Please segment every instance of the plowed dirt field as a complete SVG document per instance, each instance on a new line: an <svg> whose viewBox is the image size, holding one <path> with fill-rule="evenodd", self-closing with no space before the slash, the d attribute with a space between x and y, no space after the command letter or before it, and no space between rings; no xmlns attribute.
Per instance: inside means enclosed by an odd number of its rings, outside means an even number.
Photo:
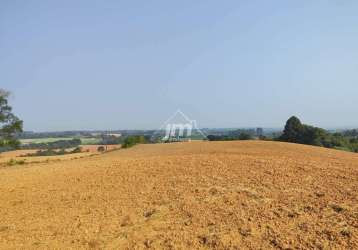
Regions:
<svg viewBox="0 0 358 250"><path fill-rule="evenodd" d="M358 249L358 154L307 146L274 142L243 141L239 142L195 142L143 145L84 158L45 163L36 163L0 168L0 249L7 249Z"/></svg>

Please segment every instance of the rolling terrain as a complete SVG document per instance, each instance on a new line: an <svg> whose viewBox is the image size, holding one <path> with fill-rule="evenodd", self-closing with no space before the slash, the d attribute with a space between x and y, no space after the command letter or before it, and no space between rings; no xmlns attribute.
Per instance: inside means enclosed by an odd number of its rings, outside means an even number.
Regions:
<svg viewBox="0 0 358 250"><path fill-rule="evenodd" d="M34 163L41 163L45 162L48 163L54 161L58 161L75 159L92 156L99 153L98 151L98 147L104 147L105 151L111 151L117 149L121 147L120 145L80 145L81 151L80 153L74 153L62 155L50 156L27 156L27 154L35 153L41 149L16 150L5 152L0 153L0 168L4 166L11 165L10 162L12 161L19 162L23 162L23 164ZM76 148L70 148L66 150L68 151L72 150Z"/></svg>
<svg viewBox="0 0 358 250"><path fill-rule="evenodd" d="M233 142L193 142L164 144L138 145L132 148L84 158L0 168L0 249L224 249L358 249L358 154L309 146L275 142L253 141L237 141Z"/></svg>

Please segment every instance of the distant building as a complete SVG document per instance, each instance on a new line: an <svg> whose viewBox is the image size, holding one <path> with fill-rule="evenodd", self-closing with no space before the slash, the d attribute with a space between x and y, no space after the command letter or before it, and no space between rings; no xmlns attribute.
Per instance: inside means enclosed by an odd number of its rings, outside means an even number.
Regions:
<svg viewBox="0 0 358 250"><path fill-rule="evenodd" d="M264 130L263 132L263 128L257 128L256 131L256 135L260 137L261 136L263 136Z"/></svg>
<svg viewBox="0 0 358 250"><path fill-rule="evenodd" d="M103 135L107 136L111 137L109 136L113 137L117 137L118 138L122 136L122 134L120 133L107 133Z"/></svg>

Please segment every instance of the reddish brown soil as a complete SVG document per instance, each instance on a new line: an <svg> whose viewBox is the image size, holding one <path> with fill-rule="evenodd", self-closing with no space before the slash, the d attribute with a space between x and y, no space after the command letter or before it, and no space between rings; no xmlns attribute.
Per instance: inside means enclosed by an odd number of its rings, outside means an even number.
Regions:
<svg viewBox="0 0 358 250"><path fill-rule="evenodd" d="M358 154L307 146L272 142L248 141L244 142L195 142L147 145L138 145L133 148L90 157L59 162L42 163L0 168L0 248L5 249L174 249L358 249Z"/></svg>

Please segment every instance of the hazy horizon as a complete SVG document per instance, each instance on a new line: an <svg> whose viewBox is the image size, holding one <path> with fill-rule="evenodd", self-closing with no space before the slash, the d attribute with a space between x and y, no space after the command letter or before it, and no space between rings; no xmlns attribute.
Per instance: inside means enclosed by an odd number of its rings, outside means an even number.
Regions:
<svg viewBox="0 0 358 250"><path fill-rule="evenodd" d="M10 102L16 115L24 121L24 130L31 131L107 130L124 129L155 129L179 108L202 128L230 128L249 127L282 128L289 117L295 114L304 123L329 129L358 127L358 121L355 115L356 106L358 55L358 1L269 1L224 1L182 1L178 2L158 1L145 2L133 1L86 1L36 2L4 1L0 2L0 87L13 92Z"/></svg>
<svg viewBox="0 0 358 250"><path fill-rule="evenodd" d="M149 131L158 130L158 128L140 128L136 129L130 128L112 128L108 129L104 128L102 129L85 129L63 130L25 130L24 132L42 133L71 132L95 132L99 131L103 132L104 131L108 132L125 131ZM270 132L276 131L278 132L283 130L285 124L281 125L283 126L277 127L259 127L255 126L247 127L198 127L198 129L203 129L216 130L214 129L223 130L230 130L247 129L251 129L262 128L267 131L272 131ZM353 126L345 126L341 127L321 127L327 130L336 131L344 130L357 129L357 127ZM311 125L313 124L309 124L307 125ZM162 129L163 131L166 129Z"/></svg>

